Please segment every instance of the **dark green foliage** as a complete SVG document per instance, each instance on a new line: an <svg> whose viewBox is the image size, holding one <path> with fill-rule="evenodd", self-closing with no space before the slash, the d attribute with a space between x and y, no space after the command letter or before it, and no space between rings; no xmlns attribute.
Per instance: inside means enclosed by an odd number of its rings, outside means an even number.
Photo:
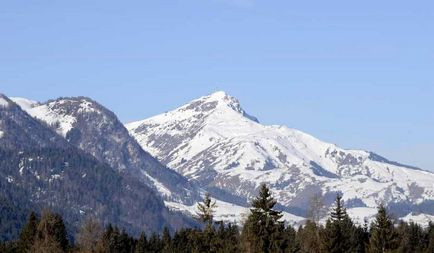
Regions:
<svg viewBox="0 0 434 253"><path fill-rule="evenodd" d="M243 229L242 236L242 242L244 250L251 252L261 252L265 253L272 252L279 252L284 242L283 233L284 228L283 224L280 220L282 216L281 212L274 209L276 202L269 189L265 184L262 184L258 196L253 201L250 215L248 217Z"/></svg>
<svg viewBox="0 0 434 253"><path fill-rule="evenodd" d="M371 225L369 248L369 252L376 253L380 253L387 252L396 248L397 240L397 235L392 221L387 212L385 207L381 204L378 208L378 212L376 216L375 220Z"/></svg>
<svg viewBox="0 0 434 253"><path fill-rule="evenodd" d="M335 205L331 213L331 217L326 223L325 228L323 232L323 237L325 248L327 252L336 253L354 252L357 244L356 238L355 237L357 228L354 225L347 213L342 200L342 197L339 193L336 197Z"/></svg>
<svg viewBox="0 0 434 253"><path fill-rule="evenodd" d="M398 252L407 253L413 252L416 253L422 253L424 248L427 248L429 241L427 234L425 234L421 226L413 222L408 223L404 222L401 222L397 230L400 238Z"/></svg>
<svg viewBox="0 0 434 253"><path fill-rule="evenodd" d="M145 253L147 251L148 247L148 243L146 235L144 232L142 232L136 246L135 253Z"/></svg>
<svg viewBox="0 0 434 253"><path fill-rule="evenodd" d="M31 212L29 216L27 224L24 226L20 234L17 246L20 253L21 252L26 252L30 251L31 248L34 243L34 240L37 233L37 229L39 222L39 220L34 212Z"/></svg>
<svg viewBox="0 0 434 253"><path fill-rule="evenodd" d="M113 169L76 149L47 148L27 150L19 152L15 150L4 150L0 148L0 201L0 240L17 239L20 229L24 224L29 210L40 212L46 206L63 216L71 234L75 234L75 224L80 224L82 217L80 211L89 212L96 211L95 216L104 224L113 223L129 229L128 232L138 235L142 229L153 231L162 231L164 224L173 225L172 229L186 224L182 215L171 213L166 209L162 200L148 187L128 174L121 174ZM8 182L7 177L13 178L13 183Z"/></svg>
<svg viewBox="0 0 434 253"><path fill-rule="evenodd" d="M209 193L206 193L204 198L203 203L198 203L197 208L198 208L198 212L196 214L199 221L209 226L211 226L213 222L213 216L214 210L217 206L216 207L216 202L212 200Z"/></svg>
<svg viewBox="0 0 434 253"><path fill-rule="evenodd" d="M309 253L348 252L363 253L367 252L414 253L434 253L434 224L430 223L426 228L412 222L401 222L396 229L385 208L380 206L375 220L369 229L366 221L363 226L355 226L346 212L340 196L336 197L336 204L331 213L330 218L324 226L316 224L311 218L296 231L292 226L285 226L280 220L282 214L274 209L275 202L266 186L262 186L259 196L252 202L252 212L244 226L241 235L238 226L231 224L226 224L220 221L201 228L186 228L171 232L167 226L160 235L154 232L147 235L143 231L138 240L116 226L109 224L103 232L92 233L92 229L80 230L79 235L97 235L89 241L80 239L82 244L71 246L68 240L63 218L59 215L46 210L39 221L35 213L30 214L27 223L23 226L18 241L0 242L0 252L11 253L21 253L28 252L37 253L54 252L102 253L245 253L265 252L276 253ZM91 224L88 219L80 228L89 228ZM95 242L93 247L82 247L90 242Z"/></svg>

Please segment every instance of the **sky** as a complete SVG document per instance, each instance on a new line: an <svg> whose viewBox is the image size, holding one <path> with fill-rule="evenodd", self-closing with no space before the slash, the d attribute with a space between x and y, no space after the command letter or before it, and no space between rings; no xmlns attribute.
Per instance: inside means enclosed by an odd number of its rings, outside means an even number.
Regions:
<svg viewBox="0 0 434 253"><path fill-rule="evenodd" d="M308 1L211 0L135 1L84 0L64 1L30 0L2 0L0 4L0 92L10 96L24 97L42 101L62 96L89 96L114 111L123 122L143 119L175 108L191 100L218 90L223 90L239 99L244 109L265 124L287 125L343 147L371 150L393 160L434 171L434 1Z"/></svg>

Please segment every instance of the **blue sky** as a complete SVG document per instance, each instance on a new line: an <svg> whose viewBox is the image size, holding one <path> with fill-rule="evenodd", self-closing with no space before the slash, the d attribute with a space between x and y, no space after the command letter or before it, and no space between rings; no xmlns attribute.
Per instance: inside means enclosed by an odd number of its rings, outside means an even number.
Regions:
<svg viewBox="0 0 434 253"><path fill-rule="evenodd" d="M224 90L239 98L245 110L256 116L265 124L282 124L305 131L319 138L347 148L361 148L375 151L391 159L434 170L434 1L279 1L239 0L119 1L44 1L0 1L0 91L10 96L22 96L42 101L60 96L83 95L91 97L114 111L125 122L141 119L169 110L190 100L217 90Z"/></svg>

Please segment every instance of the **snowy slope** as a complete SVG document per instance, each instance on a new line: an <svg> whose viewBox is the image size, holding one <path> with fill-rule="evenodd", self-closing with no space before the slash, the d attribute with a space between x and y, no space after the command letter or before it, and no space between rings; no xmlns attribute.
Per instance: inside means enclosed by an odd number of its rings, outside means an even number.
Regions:
<svg viewBox="0 0 434 253"><path fill-rule="evenodd" d="M71 144L90 154L101 161L120 171L127 170L143 180L149 186L155 189L165 200L176 201L186 204L190 204L197 200L199 196L195 187L181 175L167 168L142 149L135 139L130 136L127 130L124 126L117 118L115 114L96 102L86 97L71 97L69 98L61 98L44 103L40 103L22 98L12 98L15 102L30 115L46 123Z"/></svg>
<svg viewBox="0 0 434 253"><path fill-rule="evenodd" d="M222 201L246 207L249 200L255 195L260 184L267 183L272 189L284 210L299 215L306 215L309 200L313 194L320 193L326 205L330 205L337 192L343 192L349 211L372 210L383 202L388 204L399 217L404 217L414 209L434 216L434 174L409 166L390 161L374 153L362 150L347 150L319 140L303 132L283 126L264 126L243 110L238 100L221 91L202 97L172 111L143 120L125 125L131 135L135 137L142 147L169 167L198 183L204 188ZM372 214L368 211L366 215Z"/></svg>

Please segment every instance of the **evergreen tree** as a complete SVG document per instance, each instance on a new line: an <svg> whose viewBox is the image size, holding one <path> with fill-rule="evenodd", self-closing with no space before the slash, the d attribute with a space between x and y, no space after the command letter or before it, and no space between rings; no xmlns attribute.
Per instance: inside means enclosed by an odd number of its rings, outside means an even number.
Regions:
<svg viewBox="0 0 434 253"><path fill-rule="evenodd" d="M28 252L30 251L33 244L34 244L34 240L37 232L37 228L39 221L35 213L31 212L29 216L27 224L25 225L21 231L17 247L18 252Z"/></svg>
<svg viewBox="0 0 434 253"><path fill-rule="evenodd" d="M297 239L297 235L296 230L290 225L285 228L284 233L285 244L284 251L281 252L289 253L293 253L300 252L301 248L300 247L299 242Z"/></svg>
<svg viewBox="0 0 434 253"><path fill-rule="evenodd" d="M427 236L427 241L428 245L426 249L425 250L426 253L430 253L434 252L434 223L430 221L426 232Z"/></svg>
<svg viewBox="0 0 434 253"><path fill-rule="evenodd" d="M148 243L146 235L144 232L142 232L136 246L135 253L146 253L148 248Z"/></svg>
<svg viewBox="0 0 434 253"><path fill-rule="evenodd" d="M172 240L168 227L164 227L162 236L161 240L163 248L162 251L164 253L168 253L172 252Z"/></svg>
<svg viewBox="0 0 434 253"><path fill-rule="evenodd" d="M197 218L199 221L209 226L211 226L213 222L213 218L214 210L217 206L215 201L212 201L212 200L209 193L206 193L204 199L202 203L198 203L197 208L198 208L198 212L196 212Z"/></svg>
<svg viewBox="0 0 434 253"><path fill-rule="evenodd" d="M337 194L334 207L331 213L331 218L327 221L325 229L323 238L325 246L328 252L335 253L354 252L356 245L355 231L356 229L353 223L347 213L342 199L342 195Z"/></svg>
<svg viewBox="0 0 434 253"><path fill-rule="evenodd" d="M264 184L262 184L258 196L252 202L252 208L250 209L250 213L244 226L242 235L243 247L246 252L261 252L265 253L272 252L279 252L283 238L282 232L283 224L280 220L282 216L281 212L274 209L277 202L272 196L268 187Z"/></svg>
<svg viewBox="0 0 434 253"><path fill-rule="evenodd" d="M421 253L428 243L426 240L425 234L421 226L413 222L408 223L404 222L400 222L398 229L399 240L399 244L398 252L406 253L407 252Z"/></svg>
<svg viewBox="0 0 434 253"><path fill-rule="evenodd" d="M316 252L314 253L322 252L326 252L323 248L322 242L320 238L320 234L323 234L322 230L323 229L314 222L310 220L307 220L304 226L300 226L298 230L297 237L297 241L300 246L300 252L307 253Z"/></svg>
<svg viewBox="0 0 434 253"><path fill-rule="evenodd" d="M374 253L380 253L389 252L396 248L396 234L393 223L391 219L388 214L383 204L378 207L378 211L375 220L371 225L369 248L369 252Z"/></svg>
<svg viewBox="0 0 434 253"><path fill-rule="evenodd" d="M161 242L160 238L158 234L154 232L150 237L148 244L149 245L148 250L149 252L154 253L161 252L162 248Z"/></svg>

